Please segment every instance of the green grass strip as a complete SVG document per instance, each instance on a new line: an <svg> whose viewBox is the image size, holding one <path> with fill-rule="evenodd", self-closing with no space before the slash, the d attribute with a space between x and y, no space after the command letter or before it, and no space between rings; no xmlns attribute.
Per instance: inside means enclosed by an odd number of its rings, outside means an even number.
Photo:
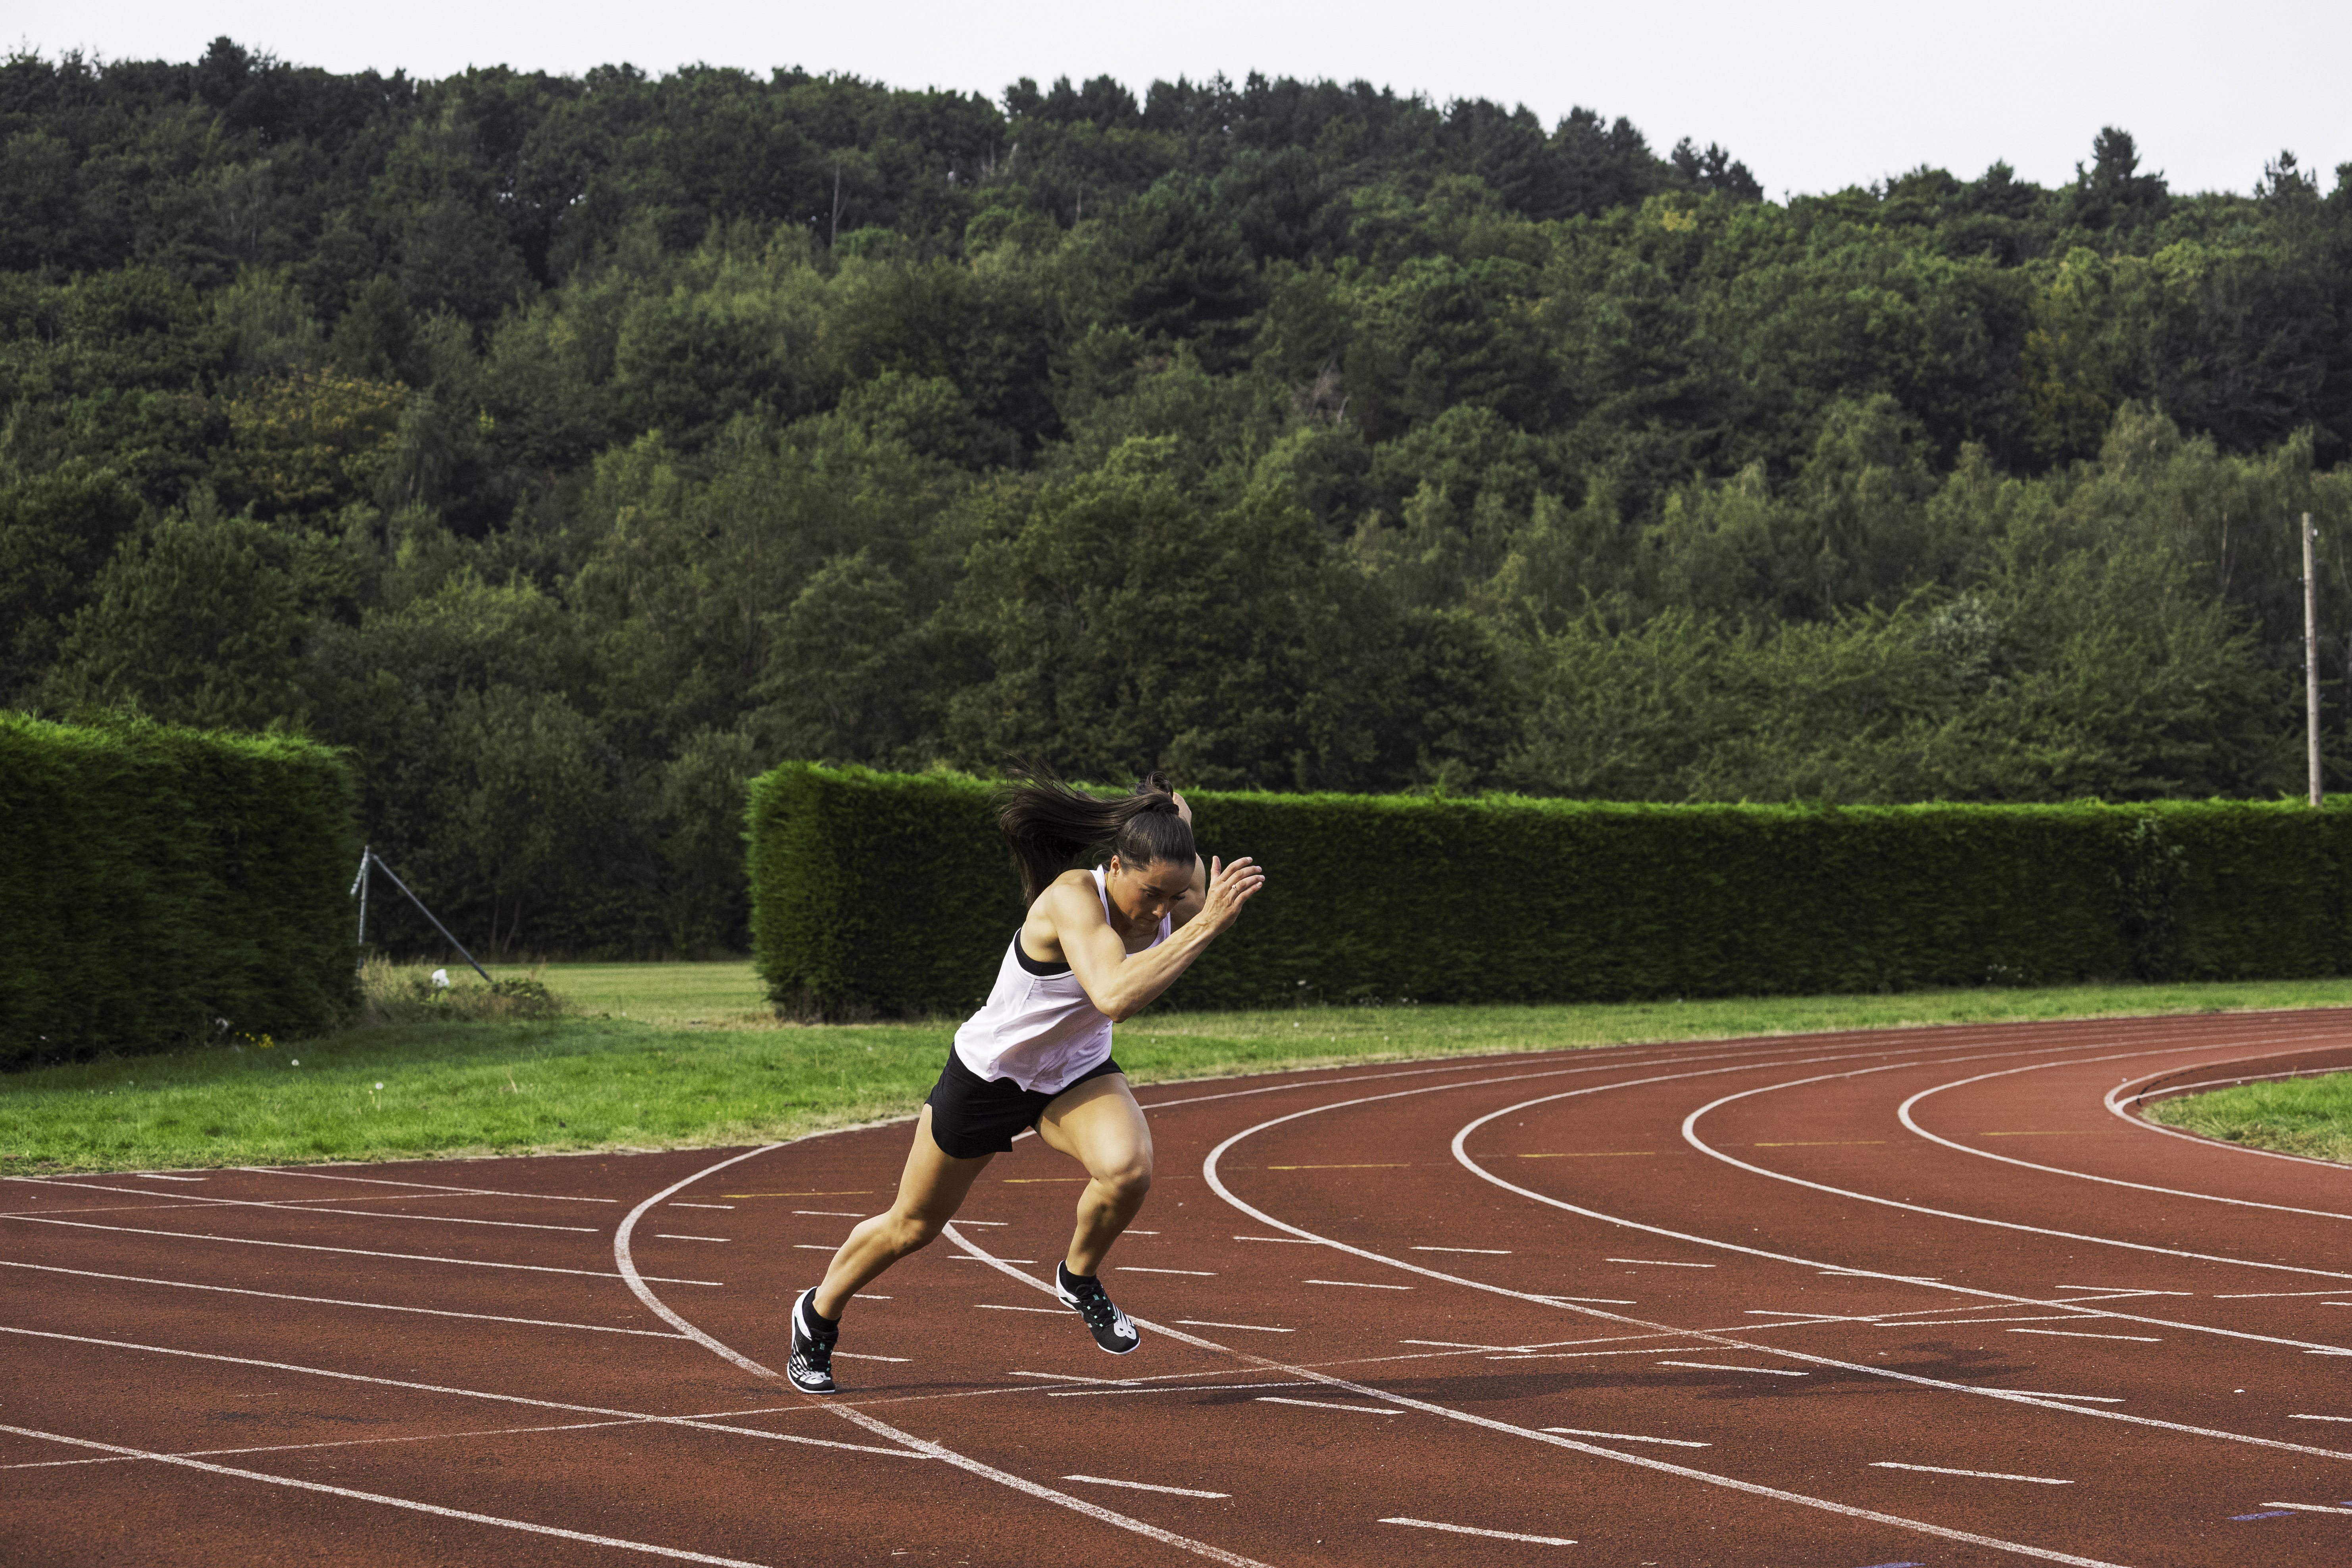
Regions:
<svg viewBox="0 0 2352 1568"><path fill-rule="evenodd" d="M536 973L571 1005L567 1016L547 1020L425 1017L323 1037L46 1068L0 1076L0 1174L741 1145L911 1114L937 1075L955 1022L805 1027L776 1022L748 964L556 965ZM1676 1040L1891 1026L2344 1005L2352 984L2316 981L2016 990L1570 1006L1312 1008L1261 1012L1150 1014L1119 1028L1118 1057L1139 1084L1312 1067ZM2238 1089L2165 1105L2164 1118L2189 1126L2189 1108L2239 1095L2310 1095L2305 1121L2264 1111L2304 1152L2352 1153L2352 1087L2323 1100L2311 1084Z"/></svg>
<svg viewBox="0 0 2352 1568"><path fill-rule="evenodd" d="M2337 1073L2312 1079L2242 1086L2159 1101L2145 1109L2147 1119L2203 1135L2251 1147L2352 1163L2352 1073Z"/></svg>

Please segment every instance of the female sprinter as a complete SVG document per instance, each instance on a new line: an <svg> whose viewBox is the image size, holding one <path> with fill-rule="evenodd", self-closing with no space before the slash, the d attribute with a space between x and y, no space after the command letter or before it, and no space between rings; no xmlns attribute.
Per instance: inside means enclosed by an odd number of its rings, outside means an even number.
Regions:
<svg viewBox="0 0 2352 1568"><path fill-rule="evenodd" d="M835 1393L830 1363L848 1300L899 1258L929 1244L955 1215L981 1172L1024 1129L1034 1127L1046 1145L1080 1162L1089 1178L1078 1200L1075 1232L1055 1277L1059 1300L1080 1313L1101 1349L1120 1355L1138 1348L1139 1335L1097 1279L1105 1254L1139 1211L1152 1177L1151 1135L1111 1051L1112 1026L1158 997L1237 916L1265 879L1251 860L1198 862L1187 804L1155 773L1123 799L1100 800L1039 775L1009 792L999 818L1031 901L984 1006L959 1029L943 1072L922 1109L895 1201L887 1212L860 1222L835 1255L821 1284L801 1293L793 1306L788 1379L804 1394ZM1108 864L1088 871L1067 868L1076 854L1109 849Z"/></svg>

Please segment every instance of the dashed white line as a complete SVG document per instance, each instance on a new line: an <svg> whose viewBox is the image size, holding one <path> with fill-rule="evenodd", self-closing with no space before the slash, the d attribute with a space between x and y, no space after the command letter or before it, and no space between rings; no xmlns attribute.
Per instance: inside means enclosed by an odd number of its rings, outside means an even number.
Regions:
<svg viewBox="0 0 2352 1568"><path fill-rule="evenodd" d="M2034 1329L2011 1329L2005 1331L2010 1333L2044 1335L2062 1337L2079 1337L2151 1343L2164 1342L2162 1337L2100 1333L2074 1331L2056 1331Z"/></svg>
<svg viewBox="0 0 2352 1568"><path fill-rule="evenodd" d="M1076 1474L1060 1478L1066 1480L1104 1485L1166 1494L1202 1499L1223 1499L1232 1495L1222 1492L1188 1489Z"/></svg>
<svg viewBox="0 0 2352 1568"><path fill-rule="evenodd" d="M1695 1268L1713 1268L1719 1266L1714 1264L1610 1258L1603 1260L1613 1263L1645 1266L1674 1267Z"/></svg>
<svg viewBox="0 0 2352 1568"><path fill-rule="evenodd" d="M2124 1399L2115 1396L2098 1396L2077 1394L2066 1394L2040 1391L2003 1390L2000 1392L2033 1397L2114 1404L2126 1403Z"/></svg>
<svg viewBox="0 0 2352 1568"><path fill-rule="evenodd" d="M1322 1245L1318 1242L1297 1237L1261 1237L1257 1236L1236 1235L1232 1238L1239 1241L1269 1242L1301 1245Z"/></svg>
<svg viewBox="0 0 2352 1568"><path fill-rule="evenodd" d="M1663 1366L1759 1373L1764 1374L1800 1377L1809 1375L1806 1372L1791 1370L1734 1365L1720 1363L1700 1363L1675 1361L1655 1363Z"/></svg>
<svg viewBox="0 0 2352 1568"><path fill-rule="evenodd" d="M2343 1415L2311 1414L2293 1414L2287 1418L2315 1421L2352 1423L2352 1415Z"/></svg>
<svg viewBox="0 0 2352 1568"><path fill-rule="evenodd" d="M1872 1462L1872 1468L1884 1468L1923 1472L2058 1486L2074 1484L2073 1480L1922 1465L1893 1461Z"/></svg>
<svg viewBox="0 0 2352 1568"><path fill-rule="evenodd" d="M1427 1246L1414 1246L1407 1249L1415 1251L1505 1256L1512 1255L1511 1249L1500 1249Z"/></svg>
<svg viewBox="0 0 2352 1568"><path fill-rule="evenodd" d="M656 1233L657 1238L723 1243L728 1242L730 1238L663 1233Z"/></svg>
<svg viewBox="0 0 2352 1568"><path fill-rule="evenodd" d="M1357 1413L1372 1413L1396 1415L1408 1413L1400 1409L1372 1405L1343 1405L1330 1402L1307 1400L1281 1396L1262 1396L1255 1402L1281 1404Z"/></svg>
<svg viewBox="0 0 2352 1568"><path fill-rule="evenodd" d="M1577 1543L1575 1540L1500 1531L1401 1517L1381 1519L1381 1523L1429 1529L1455 1533L1532 1543L1554 1545L1571 1545Z"/></svg>
<svg viewBox="0 0 2352 1568"><path fill-rule="evenodd" d="M1305 1283L1315 1285L1390 1289L1394 1290L1412 1290L1412 1287L1355 1281L1338 1281L1323 1279L1307 1279Z"/></svg>
<svg viewBox="0 0 2352 1568"><path fill-rule="evenodd" d="M852 1211L792 1211L793 1215L803 1216L845 1217L866 1217L861 1214ZM976 1224L984 1222L965 1221L969 1224ZM734 1205L710 1205L732 1207Z"/></svg>
<svg viewBox="0 0 2352 1568"><path fill-rule="evenodd" d="M1193 1320L1173 1320L1177 1322L1189 1326L1202 1326L1251 1331L1284 1333L1291 1333L1297 1331L1291 1328L1209 1321Z"/></svg>
<svg viewBox="0 0 2352 1568"><path fill-rule="evenodd" d="M1698 1448L1713 1446L1708 1442L1559 1427L1545 1427L1545 1431L1564 1435L1597 1437L1618 1441L1627 1441Z"/></svg>
<svg viewBox="0 0 2352 1568"><path fill-rule="evenodd" d="M1204 1271L1139 1266L1115 1266L1119 1271L1144 1272L1206 1278L1217 1277L1213 1271Z"/></svg>
<svg viewBox="0 0 2352 1568"><path fill-rule="evenodd" d="M1037 1260L1023 1258L1007 1258L1003 1261L1013 1263L1033 1264ZM948 1260L978 1261L967 1258L960 1254L949 1255Z"/></svg>
<svg viewBox="0 0 2352 1568"><path fill-rule="evenodd" d="M1062 1315L1068 1310L986 1303L973 1304L979 1310L1015 1310L1028 1312L1040 1312Z"/></svg>
<svg viewBox="0 0 2352 1568"><path fill-rule="evenodd" d="M723 1204L674 1202L670 1206L723 1210L731 1210L737 1205Z"/></svg>
<svg viewBox="0 0 2352 1568"><path fill-rule="evenodd" d="M2261 1505L2265 1508L2288 1510L2307 1512L2352 1515L2352 1507L2344 1507L2279 1501L2270 1501Z"/></svg>

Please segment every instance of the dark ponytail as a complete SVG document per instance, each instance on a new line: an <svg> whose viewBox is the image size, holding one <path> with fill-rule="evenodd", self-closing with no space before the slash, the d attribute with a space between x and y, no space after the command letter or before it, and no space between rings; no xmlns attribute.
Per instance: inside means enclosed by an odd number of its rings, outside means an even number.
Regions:
<svg viewBox="0 0 2352 1568"><path fill-rule="evenodd" d="M1033 901L1082 853L1108 849L1135 869L1160 861L1189 867L1197 856L1190 826L1178 813L1171 784L1162 773L1148 773L1127 796L1105 800L1066 784L1044 769L1021 767L1001 798L999 823L1023 881L1024 900Z"/></svg>

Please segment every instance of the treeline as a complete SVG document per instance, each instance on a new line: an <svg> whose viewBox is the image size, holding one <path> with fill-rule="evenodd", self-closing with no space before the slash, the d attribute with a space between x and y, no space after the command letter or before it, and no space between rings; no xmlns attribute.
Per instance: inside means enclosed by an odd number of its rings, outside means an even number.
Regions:
<svg viewBox="0 0 2352 1568"><path fill-rule="evenodd" d="M2352 522L2352 177L2324 190L2283 153L2251 197L2174 195L2114 130L2062 187L1925 170L1780 205L1722 148L1654 150L1632 125L1321 82L1015 84L998 103L790 71L345 77L287 66L221 40L194 66L10 57L0 87L0 702L88 721L115 710L229 728L294 727L356 752L371 837L446 916L497 951L649 952L741 947L743 783L783 758L988 770L1018 754L1101 778L1161 764L1198 785L1836 802L2261 796L2299 783L2297 514ZM2330 735L2341 736L2352 642L2324 633ZM2331 534L2323 542L2325 626L2344 628L2352 594Z"/></svg>

